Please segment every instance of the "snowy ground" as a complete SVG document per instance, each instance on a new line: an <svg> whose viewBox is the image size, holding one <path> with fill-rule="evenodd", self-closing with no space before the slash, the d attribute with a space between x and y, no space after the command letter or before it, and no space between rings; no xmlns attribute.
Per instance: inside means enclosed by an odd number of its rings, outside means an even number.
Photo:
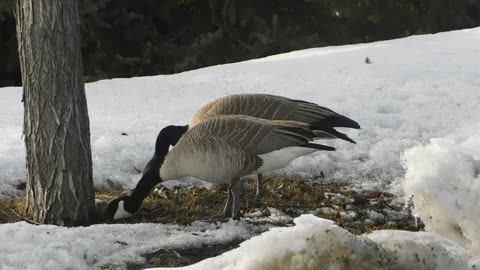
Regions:
<svg viewBox="0 0 480 270"><path fill-rule="evenodd" d="M380 189L399 194L413 195L417 214L422 217L435 215L432 222L425 221L427 230L443 235L457 242L454 254L469 254L472 258L480 256L478 229L480 225L478 209L480 194L479 182L480 128L480 28L431 35L417 36L402 39L365 44L311 49L228 65L217 66L174 75L98 81L86 85L90 119L95 184L106 184L108 179L127 188L133 187L140 178L133 167L142 168L152 155L155 137L162 127L169 124L186 124L197 108L211 100L228 94L254 92L276 94L319 103L358 121L363 128L359 131L347 131L350 137L358 141L357 145L336 141L329 142L339 150L332 153L319 153L298 159L285 169L273 173L315 178L322 170L327 178L348 182L357 188ZM169 245L193 245L204 240L182 237L193 229L158 225L102 225L86 228L66 229L49 226L33 226L21 223L0 225L0 239L8 241L0 244L0 267L8 269L58 266L77 265L79 269L101 266L103 261L115 261L120 264L138 259L138 255ZM0 199L23 195L15 188L19 180L25 179L24 147L22 137L22 109L20 88L0 88ZM252 231L241 224L235 224L227 229L211 230L212 237L221 242L229 237L248 238ZM27 252L40 252L43 259L24 260ZM430 239L434 236L417 234L415 238ZM372 64L365 64L365 57L371 58ZM129 243L126 248L115 240ZM441 269L454 269L445 264Z"/></svg>
<svg viewBox="0 0 480 270"><path fill-rule="evenodd" d="M43 269L55 270L70 269L96 269L108 266L112 269L122 269L126 267L126 263L142 263L145 259L140 255L152 253L160 249L176 249L186 247L199 247L203 245L212 245L240 239L247 239L267 228L241 222L231 222L218 225L199 222L189 226L154 224L140 224L128 225L120 224L98 225L80 228L66 228L54 226L33 226L24 222L0 225L1 240L0 249L0 269L30 269L34 270Z"/></svg>
<svg viewBox="0 0 480 270"><path fill-rule="evenodd" d="M329 269L353 269L360 270L383 269L448 269L463 270L480 268L480 263L468 260L468 255L463 249L453 242L425 232L388 231L376 231L372 233L360 236L356 236L335 225L329 220L321 219L308 214L295 219L296 226L287 228L274 228L267 232L244 242L236 249L214 258L207 259L191 266L180 268L186 270L229 269L257 270L268 269L291 269L306 270ZM153 268L159 270L168 268Z"/></svg>

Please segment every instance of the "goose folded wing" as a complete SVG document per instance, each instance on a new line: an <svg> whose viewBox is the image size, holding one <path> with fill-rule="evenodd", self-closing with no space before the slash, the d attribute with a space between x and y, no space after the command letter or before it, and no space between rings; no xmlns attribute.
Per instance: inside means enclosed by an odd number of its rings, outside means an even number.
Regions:
<svg viewBox="0 0 480 270"><path fill-rule="evenodd" d="M261 119L242 115L232 115L228 116L219 116L210 119L193 128L189 133L200 138L213 138L226 143L235 144L243 149L247 150L256 155L267 153L287 147L294 146L302 146L313 140L315 135L308 124L295 121Z"/></svg>
<svg viewBox="0 0 480 270"><path fill-rule="evenodd" d="M215 100L204 106L193 116L189 126L194 126L212 117L223 115L247 115L258 118L280 120L286 119L297 120L301 120L300 118L307 120L314 120L319 117L315 115L312 116L308 114L303 118L294 113L300 107L299 102L307 104L307 102L291 100L287 98L279 96L264 94L240 94L236 95L231 95Z"/></svg>
<svg viewBox="0 0 480 270"><path fill-rule="evenodd" d="M334 123L340 115L329 109L307 101L290 99L286 97L266 94L240 94L225 97L214 101L204 107L199 114L205 117L212 117L216 115L247 115L259 118L277 120L290 120L308 123L314 123L328 120Z"/></svg>
<svg viewBox="0 0 480 270"><path fill-rule="evenodd" d="M240 177L249 174L262 166L263 162L261 158L234 142L229 142L213 137L199 137L191 135L182 138L182 143L173 148L167 156L164 163L164 174L173 179L181 177L190 176L212 182L216 182L220 183L233 177Z"/></svg>

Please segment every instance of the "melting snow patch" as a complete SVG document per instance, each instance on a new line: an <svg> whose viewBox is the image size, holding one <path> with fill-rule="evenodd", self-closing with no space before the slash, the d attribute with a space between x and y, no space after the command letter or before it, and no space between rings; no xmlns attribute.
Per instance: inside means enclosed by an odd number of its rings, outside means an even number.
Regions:
<svg viewBox="0 0 480 270"><path fill-rule="evenodd" d="M467 251L451 241L430 233L420 232L394 231L378 231L368 235L356 236L337 226L332 221L319 218L312 215L304 215L294 220L296 226L285 228L274 228L241 244L238 248L214 258L207 259L191 266L175 269L194 270L207 269L211 270L220 269L240 269L245 270L268 269L300 269L304 270L313 269L409 269L471 269L475 262L469 262ZM166 268L154 268L158 270Z"/></svg>
<svg viewBox="0 0 480 270"><path fill-rule="evenodd" d="M340 213L340 217L345 220L353 220L357 215L357 213L353 211L349 211L345 212L341 211Z"/></svg>
<svg viewBox="0 0 480 270"><path fill-rule="evenodd" d="M368 210L367 213L369 219L376 222L384 221L385 220L385 216L382 214L372 210Z"/></svg>
<svg viewBox="0 0 480 270"><path fill-rule="evenodd" d="M413 213L422 219L428 231L433 232L453 240L467 249L475 256L480 256L480 178L475 171L477 162L470 150L466 150L461 146L442 140L432 140L430 145L414 147L405 152L407 170L404 185L406 199L412 196L414 205Z"/></svg>
<svg viewBox="0 0 480 270"><path fill-rule="evenodd" d="M246 239L265 230L266 226L231 221L218 225L201 222L197 222L189 226L154 224L122 224L96 225L87 227L69 228L47 225L34 226L23 222L0 225L0 269L73 269L125 269L127 263L136 264L143 263L145 259L142 255L152 253L162 249L174 249L188 247L199 247L205 245L212 245Z"/></svg>

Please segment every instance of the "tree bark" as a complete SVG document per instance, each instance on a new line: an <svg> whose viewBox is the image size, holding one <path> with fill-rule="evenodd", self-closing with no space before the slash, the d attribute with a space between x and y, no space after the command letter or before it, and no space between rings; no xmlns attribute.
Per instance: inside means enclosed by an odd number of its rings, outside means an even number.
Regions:
<svg viewBox="0 0 480 270"><path fill-rule="evenodd" d="M77 0L17 0L16 8L17 36L24 94L24 132L26 148L27 180L27 199L26 216L37 222L69 226L89 224L94 217L95 212L88 112L84 86L80 46L79 21L77 6Z"/></svg>

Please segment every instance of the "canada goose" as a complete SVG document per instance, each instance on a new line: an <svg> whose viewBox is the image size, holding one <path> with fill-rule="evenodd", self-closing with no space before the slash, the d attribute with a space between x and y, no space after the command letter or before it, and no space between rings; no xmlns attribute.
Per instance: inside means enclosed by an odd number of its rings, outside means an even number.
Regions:
<svg viewBox="0 0 480 270"><path fill-rule="evenodd" d="M310 124L315 133L315 139L331 139L338 138L352 143L356 142L344 134L334 129L338 127L352 128L359 129L360 125L355 121L345 116L339 114L329 109L307 101L290 99L285 97L266 94L236 94L217 99L209 103L198 110L191 120L187 127L192 127L212 117L223 115L246 115L264 119L275 120L287 120L298 121ZM263 195L263 178L262 174L257 174L257 198ZM179 127L185 129L185 127Z"/></svg>
<svg viewBox="0 0 480 270"><path fill-rule="evenodd" d="M240 217L239 195L241 187L240 177L256 173L261 173L286 166L290 161L298 157L320 150L334 151L335 148L309 142L316 137L309 124L296 121L258 119L253 117L241 115L228 115L209 118L188 130L181 138L173 149L168 152L172 139L176 138L179 127L171 126L162 129L157 137L154 161L148 163L144 173L131 195L118 198L112 201L108 207L108 212L113 219L119 219L131 216L138 210L142 202L154 186L163 181L190 176L214 183L230 183L227 201L224 210L224 217L232 217L236 219Z"/></svg>

